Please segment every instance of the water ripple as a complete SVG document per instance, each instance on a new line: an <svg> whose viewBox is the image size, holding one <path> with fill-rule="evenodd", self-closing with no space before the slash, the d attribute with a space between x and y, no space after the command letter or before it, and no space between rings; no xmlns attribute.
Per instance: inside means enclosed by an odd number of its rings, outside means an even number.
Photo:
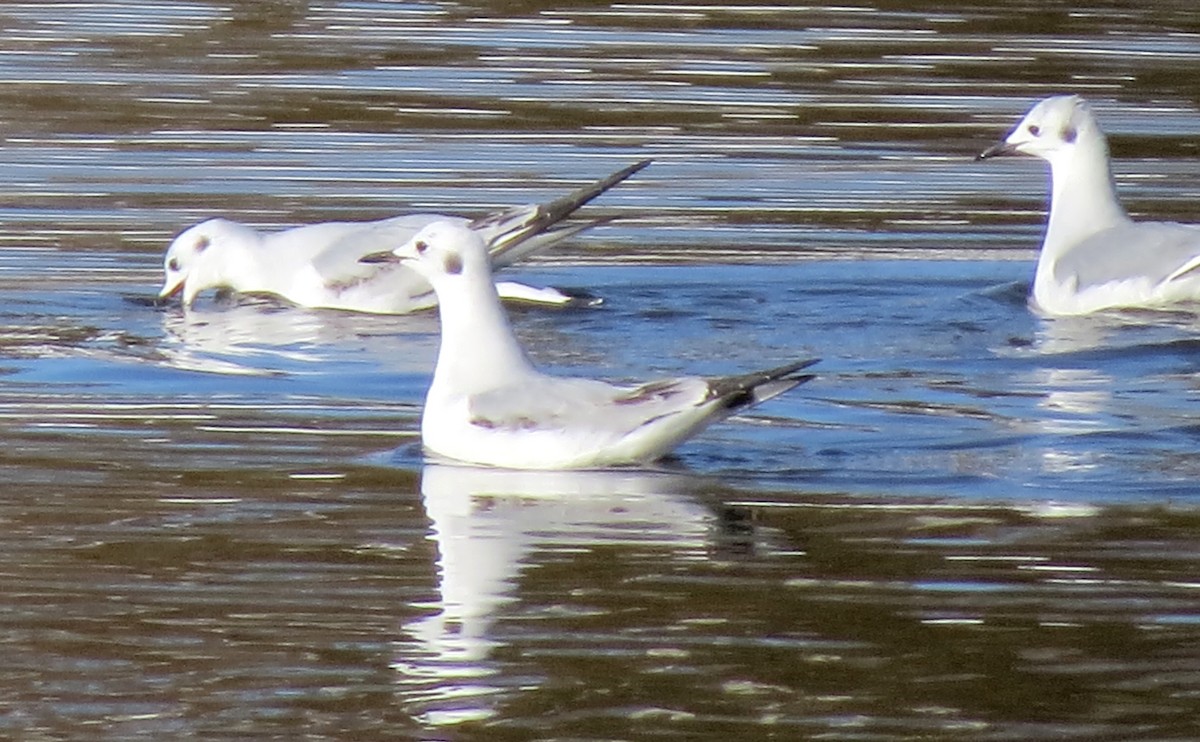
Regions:
<svg viewBox="0 0 1200 742"><path fill-rule="evenodd" d="M0 446L3 600L0 734L22 738L171 739L202 735L324 739L533 737L1155 739L1195 737L1196 658L1196 318L1190 310L1049 322L1024 306L1044 217L1046 173L1037 161L972 162L1039 96L1072 90L1094 100L1110 138L1121 196L1136 215L1195 222L1200 106L1196 9L1183 0L1125 9L1099 3L1014 7L976 2L815 5L631 2L550 8L528 3L100 1L4 4L0 80L4 199L0 207ZM614 221L515 273L529 282L583 286L606 298L600 309L512 314L536 362L557 372L618 377L729 372L820 354L814 383L710 430L654 470L539 476L439 469L422 461L416 430L438 336L434 317L384 318L305 310L262 299L204 300L192 313L155 301L164 244L186 224L220 213L264 228L428 210L470 213L549 198L646 156L656 163L587 208Z"/></svg>

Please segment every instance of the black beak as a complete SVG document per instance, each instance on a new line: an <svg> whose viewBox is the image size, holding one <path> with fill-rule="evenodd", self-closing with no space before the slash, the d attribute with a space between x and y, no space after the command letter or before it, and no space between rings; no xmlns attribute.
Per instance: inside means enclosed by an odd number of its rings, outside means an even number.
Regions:
<svg viewBox="0 0 1200 742"><path fill-rule="evenodd" d="M986 149L977 155L975 160L980 161L991 158L1001 156L1011 156L1021 154L1017 147L1005 141L1002 141Z"/></svg>
<svg viewBox="0 0 1200 742"><path fill-rule="evenodd" d="M365 255L359 258L358 262L368 264L399 263L402 258L396 257L392 251L382 251Z"/></svg>

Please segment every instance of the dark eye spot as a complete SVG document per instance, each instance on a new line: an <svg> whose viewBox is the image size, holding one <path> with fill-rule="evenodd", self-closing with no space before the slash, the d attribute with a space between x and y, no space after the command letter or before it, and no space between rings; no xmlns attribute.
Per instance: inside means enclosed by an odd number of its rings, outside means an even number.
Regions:
<svg viewBox="0 0 1200 742"><path fill-rule="evenodd" d="M1030 134L1035 137L1040 136L1041 130L1039 126L1035 124L1030 124L1027 128Z"/></svg>
<svg viewBox="0 0 1200 742"><path fill-rule="evenodd" d="M176 272L180 270L180 261L176 258L171 258L168 262L167 266L169 271Z"/></svg>
<svg viewBox="0 0 1200 742"><path fill-rule="evenodd" d="M203 237L198 238L194 246L195 252L202 252L210 246L211 242L210 238L206 236L201 236Z"/></svg>
<svg viewBox="0 0 1200 742"><path fill-rule="evenodd" d="M1072 143L1076 141L1078 134L1077 130L1073 127L1066 127L1062 133L1062 139L1068 143Z"/></svg>
<svg viewBox="0 0 1200 742"><path fill-rule="evenodd" d="M463 269L462 259L456 254L447 254L444 259L444 268L446 273L452 275L456 275L461 273Z"/></svg>
<svg viewBox="0 0 1200 742"><path fill-rule="evenodd" d="M428 243L424 241L420 240L415 243L414 247L417 253L423 255L428 249Z"/></svg>

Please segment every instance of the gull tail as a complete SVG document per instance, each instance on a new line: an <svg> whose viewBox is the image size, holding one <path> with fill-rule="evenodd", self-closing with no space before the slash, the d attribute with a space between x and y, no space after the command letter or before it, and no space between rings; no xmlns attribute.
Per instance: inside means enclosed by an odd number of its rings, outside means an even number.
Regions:
<svg viewBox="0 0 1200 742"><path fill-rule="evenodd" d="M493 268L502 268L591 227L610 221L609 219L598 219L580 224L563 226L559 223L587 203L649 165L653 160L645 159L571 193L546 203L517 207L483 216L471 223L470 228L479 232L487 243Z"/></svg>
<svg viewBox="0 0 1200 742"><path fill-rule="evenodd" d="M811 358L770 369L741 375L711 379L709 383L709 398L721 401L722 407L731 414L754 406L788 391L813 379L814 374L800 373L818 362L819 358Z"/></svg>

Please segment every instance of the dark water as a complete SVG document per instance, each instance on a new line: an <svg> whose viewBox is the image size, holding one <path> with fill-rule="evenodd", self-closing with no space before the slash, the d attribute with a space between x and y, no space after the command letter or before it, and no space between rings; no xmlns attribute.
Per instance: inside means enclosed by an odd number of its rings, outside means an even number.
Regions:
<svg viewBox="0 0 1200 742"><path fill-rule="evenodd" d="M1199 320L1189 312L1046 321L1023 306L1041 225L1047 175L1036 161L971 162L1042 95L1073 90L1093 99L1111 140L1119 189L1135 215L1200 222L1200 10L1180 0L1153 4L852 2L831 6L754 5L209 2L8 3L0 7L0 226L0 667L0 737L7 739L701 739L1176 740L1200 738ZM180 227L218 213L267 227L431 209L470 213L550 197L647 155L657 162L588 209L621 219L512 274L532 282L585 287L607 298L599 309L513 314L537 362L556 371L623 378L735 371L820 354L819 380L684 445L676 460L647 471L567 474L482 471L422 463L415 431L438 340L436 317L364 317L251 301L206 301L194 312L150 305L164 245Z"/></svg>

